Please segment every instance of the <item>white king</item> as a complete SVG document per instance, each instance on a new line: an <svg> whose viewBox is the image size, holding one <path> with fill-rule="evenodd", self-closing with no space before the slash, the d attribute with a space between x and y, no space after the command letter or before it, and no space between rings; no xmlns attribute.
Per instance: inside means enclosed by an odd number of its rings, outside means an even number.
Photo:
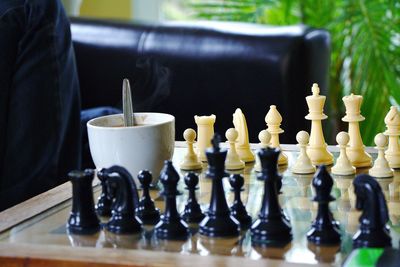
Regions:
<svg viewBox="0 0 400 267"><path fill-rule="evenodd" d="M331 165L333 162L333 156L327 149L327 145L324 138L321 121L329 118L323 112L323 108L325 103L326 97L319 94L321 90L315 82L312 87L312 95L306 97L307 104L309 109L309 114L305 117L307 120L311 120L311 130L310 134L309 145L307 148L307 153L309 157L314 165Z"/></svg>

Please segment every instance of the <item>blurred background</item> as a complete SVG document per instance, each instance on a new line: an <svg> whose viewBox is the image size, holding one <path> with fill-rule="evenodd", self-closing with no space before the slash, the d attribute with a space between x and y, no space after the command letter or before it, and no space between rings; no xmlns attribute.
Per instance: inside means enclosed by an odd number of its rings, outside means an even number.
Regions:
<svg viewBox="0 0 400 267"><path fill-rule="evenodd" d="M343 0L239 0L99 0L63 0L66 9L70 16L77 16L104 19L139 21L154 23L171 20L211 20L238 21L274 25L282 25L305 24L313 27L327 29L331 35L331 57L330 80L328 91L326 111L330 118L331 127L335 129L345 128L340 119L344 113L344 107L342 97L351 93L363 95L364 99L362 107L362 114L367 118L360 126L365 145L373 145L373 139L376 133L384 130L384 118L391 105L399 107L400 99L400 1L396 0L353 1Z"/></svg>

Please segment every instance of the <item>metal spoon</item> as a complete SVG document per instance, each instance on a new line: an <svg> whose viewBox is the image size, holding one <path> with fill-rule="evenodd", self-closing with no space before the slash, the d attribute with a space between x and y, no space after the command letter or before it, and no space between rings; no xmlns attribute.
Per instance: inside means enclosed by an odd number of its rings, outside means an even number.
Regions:
<svg viewBox="0 0 400 267"><path fill-rule="evenodd" d="M129 80L125 78L123 81L123 88L122 92L123 104L124 126L127 127L133 126L135 125L134 114L133 115L132 99L131 90Z"/></svg>

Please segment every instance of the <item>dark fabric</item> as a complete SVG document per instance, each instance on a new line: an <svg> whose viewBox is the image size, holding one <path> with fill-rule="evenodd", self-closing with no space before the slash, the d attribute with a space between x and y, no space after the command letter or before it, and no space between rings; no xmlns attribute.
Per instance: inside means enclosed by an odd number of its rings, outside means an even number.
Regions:
<svg viewBox="0 0 400 267"><path fill-rule="evenodd" d="M304 97L311 94L311 87L314 82L319 83L323 95L327 92L330 49L330 35L325 31L300 25L287 27L272 27L241 23L203 22L172 23L153 25L74 19L71 26L74 45L76 53L83 108L102 106L118 106L121 100L122 79L126 77L131 80L134 107L135 111L153 111L170 113L176 117L176 140L183 140L182 135L186 128L196 128L193 116L216 114L215 131L223 135L228 128L232 127L232 116L236 108L241 108L246 116L251 142L258 142L258 133L266 128L265 117L270 105L276 105L283 118L282 127L286 132L280 136L282 143L294 143L297 132L301 130L309 130L311 123L303 118L309 112Z"/></svg>
<svg viewBox="0 0 400 267"><path fill-rule="evenodd" d="M79 87L77 78L74 54L71 43L70 25L62 6L59 0L2 0L0 4L0 185L0 211L8 207L49 189L65 181L67 172L80 167L80 104Z"/></svg>

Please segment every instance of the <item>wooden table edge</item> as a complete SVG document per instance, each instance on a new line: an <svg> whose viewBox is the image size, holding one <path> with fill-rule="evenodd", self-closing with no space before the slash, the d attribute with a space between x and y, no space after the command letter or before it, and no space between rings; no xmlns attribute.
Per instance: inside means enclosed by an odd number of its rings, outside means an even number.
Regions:
<svg viewBox="0 0 400 267"><path fill-rule="evenodd" d="M29 266L68 266L72 265L77 266L112 266L163 267L167 266L198 267L224 266L237 267L250 266L254 267L263 266L285 266L289 267L296 266L311 266L308 264L303 264L291 263L276 259L259 259L255 260L241 257L213 255L205 256L191 254L189 255L170 252L158 251L103 248L102 249L87 247L73 247L54 245L20 244L0 242L0 265L3 266ZM324 264L320 266L330 266Z"/></svg>

